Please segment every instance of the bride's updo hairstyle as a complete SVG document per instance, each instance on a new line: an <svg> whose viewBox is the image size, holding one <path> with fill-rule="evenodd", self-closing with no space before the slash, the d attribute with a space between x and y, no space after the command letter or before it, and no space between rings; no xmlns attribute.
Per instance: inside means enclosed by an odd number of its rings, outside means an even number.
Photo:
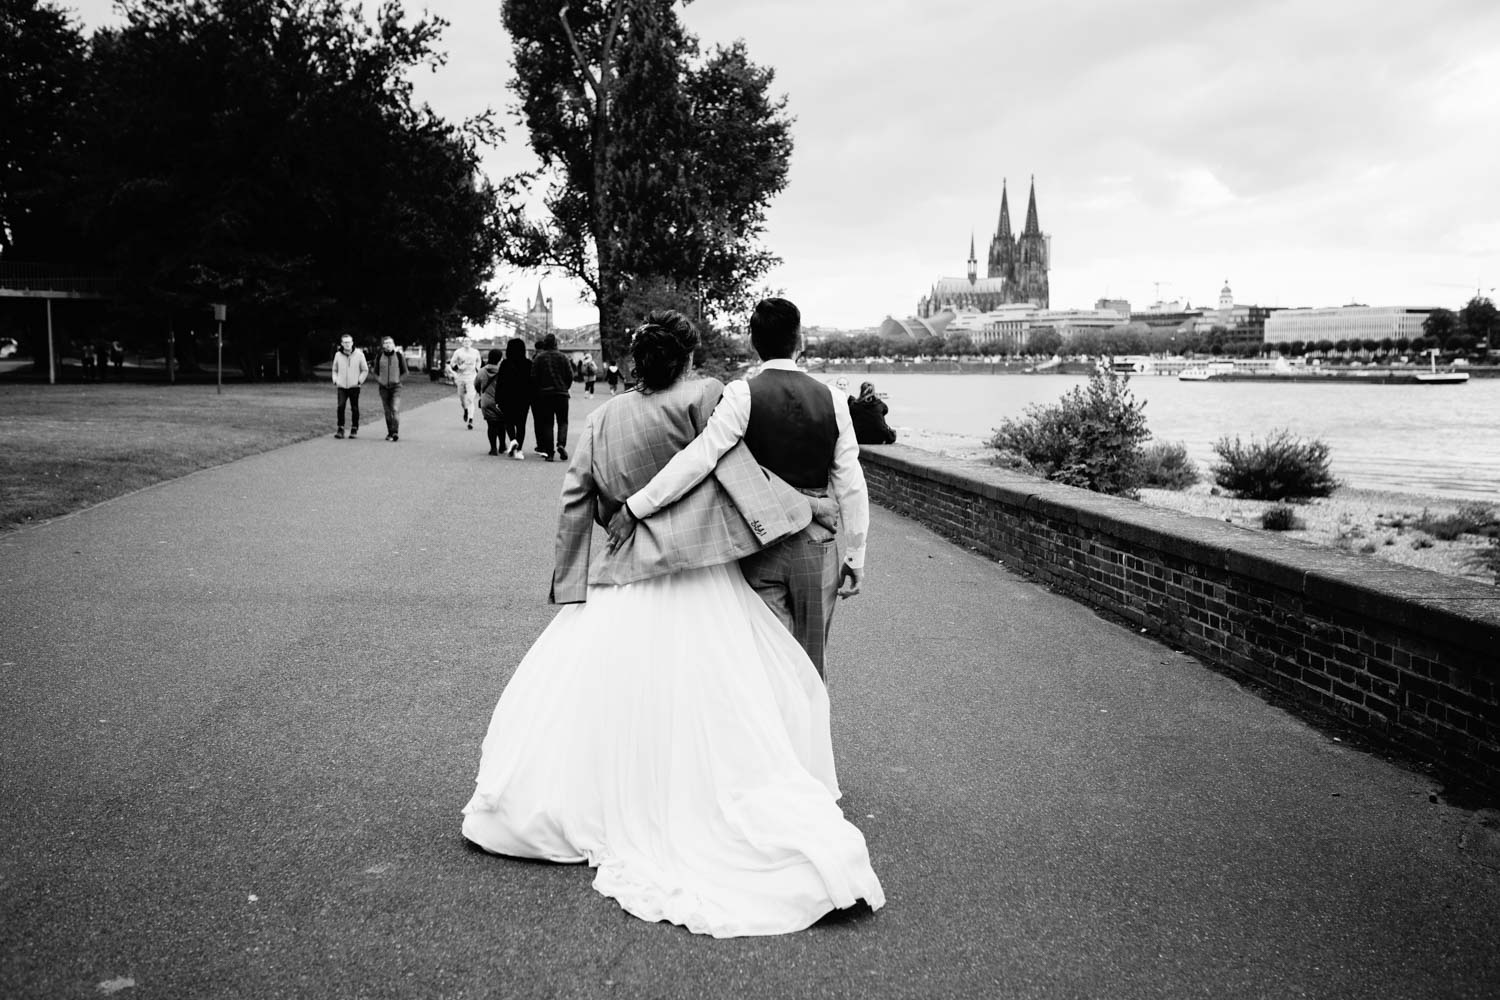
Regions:
<svg viewBox="0 0 1500 1000"><path fill-rule="evenodd" d="M659 391L673 384L684 374L700 341L691 321L681 313L670 310L653 310L633 334L631 346L635 375L645 391Z"/></svg>

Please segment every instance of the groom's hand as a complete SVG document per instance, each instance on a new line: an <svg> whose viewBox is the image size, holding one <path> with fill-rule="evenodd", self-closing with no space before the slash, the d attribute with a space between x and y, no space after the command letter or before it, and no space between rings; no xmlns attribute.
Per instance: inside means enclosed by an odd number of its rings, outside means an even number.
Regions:
<svg viewBox="0 0 1500 1000"><path fill-rule="evenodd" d="M612 553L619 549L634 533L638 520L630 509L628 504L622 504L617 512L611 518L606 527L606 531L609 537L608 551Z"/></svg>
<svg viewBox="0 0 1500 1000"><path fill-rule="evenodd" d="M863 575L863 570L851 566L846 563L841 566L838 584L837 594L838 598L847 598L859 594Z"/></svg>
<svg viewBox="0 0 1500 1000"><path fill-rule="evenodd" d="M839 526L840 509L836 499L829 497L808 497L812 512L813 521L821 525L830 531L836 533Z"/></svg>

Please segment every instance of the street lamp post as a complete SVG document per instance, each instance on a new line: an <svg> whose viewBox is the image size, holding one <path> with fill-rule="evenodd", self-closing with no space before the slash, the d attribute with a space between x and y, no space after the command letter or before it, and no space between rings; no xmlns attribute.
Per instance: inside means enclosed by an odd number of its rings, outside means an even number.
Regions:
<svg viewBox="0 0 1500 1000"><path fill-rule="evenodd" d="M220 303L214 303L212 308L217 325L217 348L218 358L217 387L216 392L222 395L222 360L223 338L223 323L226 318L227 310L226 304Z"/></svg>

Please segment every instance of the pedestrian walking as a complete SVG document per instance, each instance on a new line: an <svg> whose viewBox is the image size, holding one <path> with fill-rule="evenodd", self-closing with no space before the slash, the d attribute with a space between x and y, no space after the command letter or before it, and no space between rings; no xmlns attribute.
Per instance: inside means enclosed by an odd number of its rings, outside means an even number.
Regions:
<svg viewBox="0 0 1500 1000"><path fill-rule="evenodd" d="M504 430L510 441L508 452L513 460L524 460L524 443L526 435L526 422L533 395L531 365L523 340L512 337L507 344L505 355L498 370L496 391L503 420Z"/></svg>
<svg viewBox="0 0 1500 1000"><path fill-rule="evenodd" d="M606 374L605 376L611 397L617 393L621 379L621 374L619 366L612 362L606 366Z"/></svg>
<svg viewBox="0 0 1500 1000"><path fill-rule="evenodd" d="M566 356L557 350L556 335L548 334L537 341L537 351L532 360L532 374L533 396L531 403L536 440L536 452L550 462L556 457L566 461L568 457L566 446L569 412L569 397L573 374L572 366Z"/></svg>
<svg viewBox="0 0 1500 1000"><path fill-rule="evenodd" d="M479 410L485 421L489 448L488 455L499 456L506 440L503 415L498 402L498 376L503 354L497 347L488 351L486 362L480 369L476 377L477 403Z"/></svg>
<svg viewBox="0 0 1500 1000"><path fill-rule="evenodd" d="M382 339L381 350L375 360L375 375L388 432L385 440L395 442L399 440L399 415L401 382L409 369L404 354L397 350L392 337L387 336Z"/></svg>
<svg viewBox="0 0 1500 1000"><path fill-rule="evenodd" d="M591 355L585 357L582 362L582 369L585 394L590 397L594 396L598 368Z"/></svg>
<svg viewBox="0 0 1500 1000"><path fill-rule="evenodd" d="M360 388L369 375L368 365L362 350L354 346L352 335L344 334L340 340L340 346L333 359L332 381L337 391L337 430L334 438L342 439L345 435L345 409L347 403L350 414L350 439L356 438L360 419L359 406Z"/></svg>

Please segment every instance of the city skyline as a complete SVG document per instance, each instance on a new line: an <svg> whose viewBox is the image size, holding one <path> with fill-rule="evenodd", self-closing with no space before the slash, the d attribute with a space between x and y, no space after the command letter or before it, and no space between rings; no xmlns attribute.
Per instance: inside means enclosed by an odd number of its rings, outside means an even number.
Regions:
<svg viewBox="0 0 1500 1000"><path fill-rule="evenodd" d="M1006 12L950 2L804 5L779 0L746 6L701 0L678 12L706 48L744 37L753 60L776 70L775 92L788 94L796 141L788 188L771 203L765 243L786 261L767 280L798 302L809 325L856 330L909 314L937 278L964 276L970 237L994 232L1004 178L1016 194L1035 178L1042 230L1054 237L1050 296L1055 307L1086 308L1099 298L1124 298L1140 309L1157 299L1212 304L1227 277L1239 302L1288 307L1366 303L1455 307L1500 285L1500 193L1489 180L1500 157L1500 9L1478 0L1444 0L1419 8L1335 0L1312 7L1261 0L1225 8L1204 0L1157 0L1123 9L1098 1ZM485 171L496 178L533 166L524 128L509 116L510 47L495 6L431 0L425 8L451 22L440 42L447 64L416 79L418 97L455 121L492 106L506 125L508 143L484 156ZM520 310L541 280L562 328L596 320L570 279L501 269L506 305ZM107 0L67 0L86 30L119 22Z"/></svg>

